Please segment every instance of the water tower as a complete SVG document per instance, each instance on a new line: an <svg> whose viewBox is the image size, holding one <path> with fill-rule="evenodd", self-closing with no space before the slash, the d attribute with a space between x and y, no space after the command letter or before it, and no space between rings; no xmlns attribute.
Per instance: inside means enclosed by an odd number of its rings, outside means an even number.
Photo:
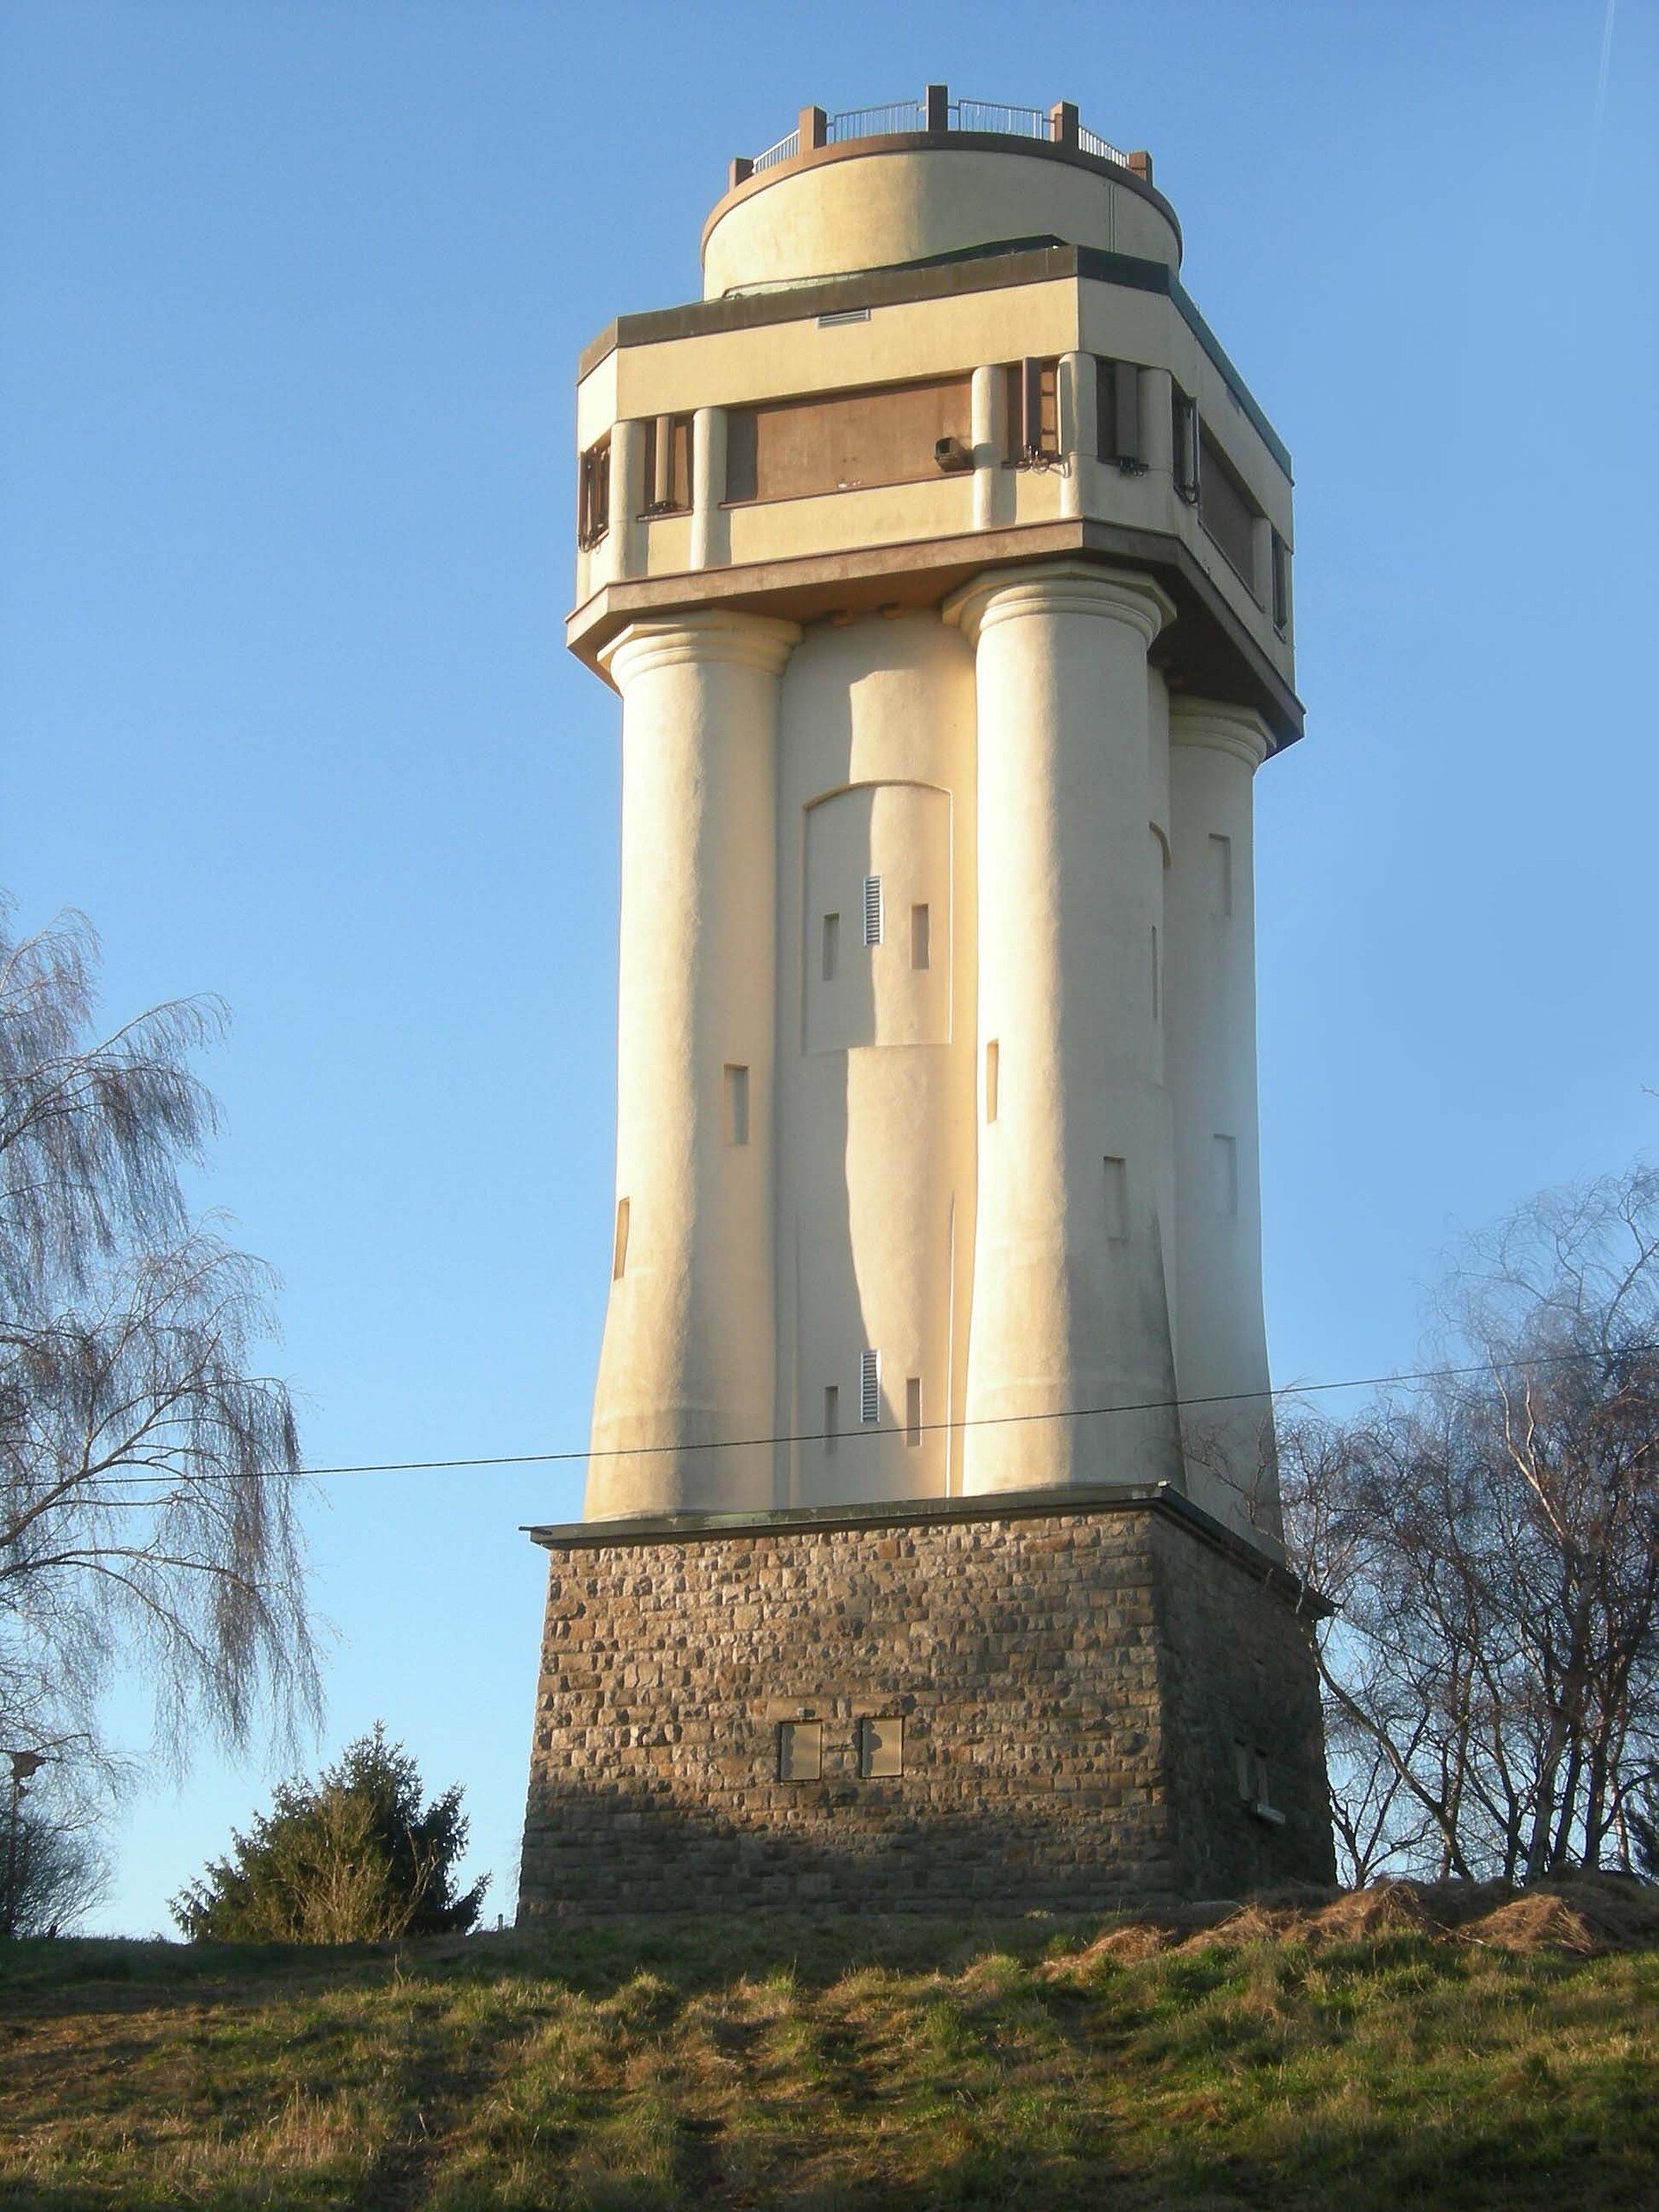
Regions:
<svg viewBox="0 0 1659 2212"><path fill-rule="evenodd" d="M620 696L622 769L618 1169L609 1292L584 1522L534 1530L552 1563L523 1882L529 1913L772 1898L944 1903L1007 1891L1036 1904L1228 1888L1332 1872L1306 1595L1281 1567L1261 1287L1254 999L1252 793L1256 770L1301 734L1294 661L1289 455L1179 281L1180 229L1143 153L1120 153L1062 104L1046 112L958 100L935 85L918 103L800 118L795 132L733 171L702 233L703 299L612 324L581 359L576 602L568 642Z"/></svg>

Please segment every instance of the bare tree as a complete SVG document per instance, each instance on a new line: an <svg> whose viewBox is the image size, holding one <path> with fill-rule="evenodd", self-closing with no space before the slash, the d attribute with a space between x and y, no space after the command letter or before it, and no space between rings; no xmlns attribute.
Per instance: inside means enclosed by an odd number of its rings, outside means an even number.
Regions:
<svg viewBox="0 0 1659 2212"><path fill-rule="evenodd" d="M1394 1861L1438 1872L1535 1878L1573 1865L1630 1864L1629 1808L1659 1770L1659 1175L1643 1166L1568 1193L1545 1194L1467 1249L1440 1299L1443 1375L1343 1423L1301 1412L1281 1415L1280 1446L1294 1561L1339 1608L1319 1632L1338 1831L1359 1875Z"/></svg>
<svg viewBox="0 0 1659 2212"><path fill-rule="evenodd" d="M253 1369L253 1347L271 1332L269 1271L226 1243L216 1221L191 1222L179 1178L216 1128L216 1106L189 1066L190 1054L223 1030L223 1008L207 998L160 1006L102 1038L93 1025L98 942L85 918L71 913L35 936L15 940L0 906L0 1743L20 1747L77 1739L89 1764L111 1764L99 1732L98 1703L117 1660L142 1669L156 1694L156 1749L178 1768L200 1728L241 1744L266 1713L282 1728L317 1701L296 1506L300 1455L293 1408L283 1383Z"/></svg>

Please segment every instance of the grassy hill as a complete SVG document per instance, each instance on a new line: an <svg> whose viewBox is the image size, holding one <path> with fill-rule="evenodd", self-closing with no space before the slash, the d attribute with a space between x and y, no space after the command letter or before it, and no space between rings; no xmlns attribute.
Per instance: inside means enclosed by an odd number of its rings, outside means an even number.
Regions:
<svg viewBox="0 0 1659 2212"><path fill-rule="evenodd" d="M0 1947L0 2207L242 2207L628 2208L779 2206L797 2211L933 2206L1174 2208L1621 2207L1659 2205L1659 1895L1603 1879L1541 1893L1400 1887L1318 1903L1196 1908L1155 1921L649 1921L337 1952L90 1942Z"/></svg>

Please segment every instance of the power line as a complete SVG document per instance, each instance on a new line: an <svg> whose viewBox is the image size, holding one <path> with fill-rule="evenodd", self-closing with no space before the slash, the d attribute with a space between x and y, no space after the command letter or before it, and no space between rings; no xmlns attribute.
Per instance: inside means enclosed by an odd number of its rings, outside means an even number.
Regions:
<svg viewBox="0 0 1659 2212"><path fill-rule="evenodd" d="M417 1471L454 1471L525 1465L548 1465L628 1458L755 1450L834 1440L838 1445L898 1435L960 1432L977 1428L1192 1409L1420 1382L1456 1379L1493 1371L1491 1361L1302 1384L1275 1392L1269 1389L1007 1414L976 1416L915 1424L905 1423L666 1444L563 1449L520 1453L434 1459L403 1462L347 1463L297 1471L308 1478ZM1584 1363L1609 1356L1598 1351L1541 1355L1513 1363L1522 1368ZM164 1470L152 1474L111 1475L110 1481L162 1483L177 1478ZM1659 1343L1622 1347L1618 1357L1659 1353ZM286 1470L225 1471L243 1479L267 1479Z"/></svg>

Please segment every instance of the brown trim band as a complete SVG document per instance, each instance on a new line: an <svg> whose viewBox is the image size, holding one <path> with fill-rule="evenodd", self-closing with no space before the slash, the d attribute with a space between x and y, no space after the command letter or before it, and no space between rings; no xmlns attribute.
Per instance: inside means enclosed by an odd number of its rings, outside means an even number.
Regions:
<svg viewBox="0 0 1659 2212"><path fill-rule="evenodd" d="M1184 543L1173 536L1097 521L1066 519L774 561L708 569L606 584L570 614L566 624L566 645L603 677L599 654L631 620L721 604L810 623L839 613L874 613L881 607L935 608L955 589L987 569L1073 555L1150 572L1172 593L1180 620L1155 651L1172 678L1203 696L1233 701L1262 712L1279 752L1304 734L1303 706Z"/></svg>

